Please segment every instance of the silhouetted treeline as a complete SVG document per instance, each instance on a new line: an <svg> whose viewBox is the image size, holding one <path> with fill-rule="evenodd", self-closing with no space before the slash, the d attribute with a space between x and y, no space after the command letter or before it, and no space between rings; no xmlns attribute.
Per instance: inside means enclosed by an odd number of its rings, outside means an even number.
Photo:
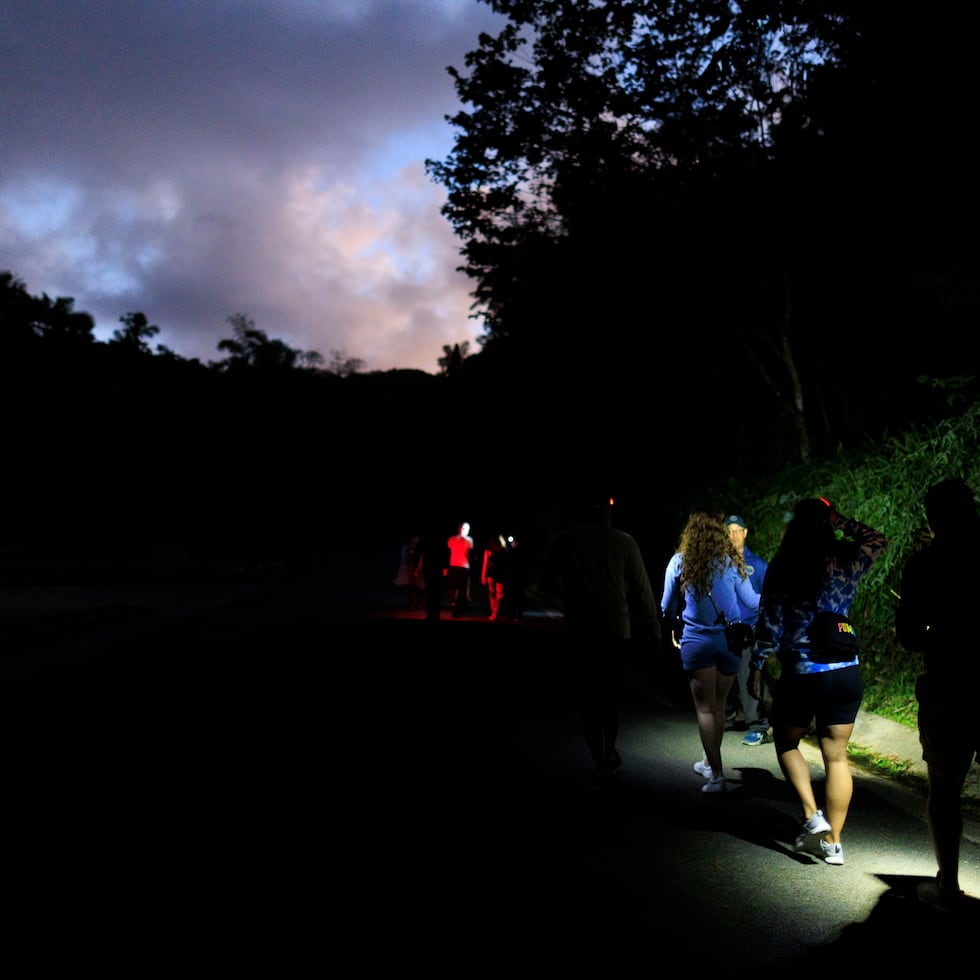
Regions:
<svg viewBox="0 0 980 980"><path fill-rule="evenodd" d="M758 409L737 381L719 401L680 365L651 364L640 410L602 371L565 374L569 352L556 346L549 370L532 369L513 357L516 348L498 342L463 360L450 375L408 370L338 374L292 360L271 370L264 361L206 365L134 343L94 341L91 316L74 311L71 299L40 300L40 310L53 309L73 327L25 331L10 309L26 290L13 276L0 277L0 368L4 480L1 550L31 557L60 556L97 566L277 561L395 547L411 529L469 520L477 537L514 531L534 551L571 517L577 487L604 478L619 497L618 519L660 551L675 534L686 500L729 476L771 473L794 460L794 443L782 440L778 418ZM890 399L913 379L915 363L893 384L885 373L852 397L855 412L870 400ZM685 408L702 397L712 411L701 428ZM596 359L606 356L601 329L587 335ZM752 433L748 441L728 435L745 425ZM923 387L942 413L939 393Z"/></svg>
<svg viewBox="0 0 980 980"><path fill-rule="evenodd" d="M971 150L980 105L972 52L979 16L976 6L942 0L915 18L896 17L884 7L822 0L752 2L625 0L615 4L503 4L508 23L497 35L483 34L462 67L450 68L461 103L452 153L426 165L449 194L444 213L459 234L464 265L487 312L490 346L505 343L539 403L536 412L606 443L629 427L612 454L643 453L650 468L671 457L709 473L750 462L765 466L787 453L804 462L861 437L874 439L931 411L930 395L915 379L962 372L977 314L977 188Z"/></svg>
<svg viewBox="0 0 980 980"><path fill-rule="evenodd" d="M157 329L143 314L126 313L112 343L95 342L92 318L66 298L33 297L12 273L0 273L0 342L7 523L4 539L124 551L138 541L181 542L232 557L386 546L424 525L470 520L476 538L513 525L542 542L566 520L577 485L604 477L620 496L620 522L657 541L673 536L687 503L728 479L750 487L751 480L942 417L957 376L976 374L970 339L978 319L977 194L972 145L979 104L973 54L976 6L940 0L914 19L869 6L814 0L733 5L715 0L668 6L649 0L616 4L511 3L502 33L481 36L463 71L450 69L466 109L451 120L458 135L450 157L427 165L449 194L444 214L454 226L487 330L480 352L445 348L438 375L419 371L361 372L360 362L291 349L239 315L215 362L204 365L150 344Z"/></svg>

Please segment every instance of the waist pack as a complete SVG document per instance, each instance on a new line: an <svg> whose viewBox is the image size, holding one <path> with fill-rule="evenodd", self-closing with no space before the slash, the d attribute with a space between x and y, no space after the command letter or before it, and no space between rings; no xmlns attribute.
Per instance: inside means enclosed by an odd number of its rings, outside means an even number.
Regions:
<svg viewBox="0 0 980 980"><path fill-rule="evenodd" d="M827 611L819 611L814 615L813 620L808 629L808 636L810 643L809 660L820 663L834 663L852 661L859 655L860 649L859 641L853 626L845 615Z"/></svg>
<svg viewBox="0 0 980 980"><path fill-rule="evenodd" d="M740 654L747 648L753 647L755 638L752 626L742 621L734 621L725 623L725 635L729 651Z"/></svg>

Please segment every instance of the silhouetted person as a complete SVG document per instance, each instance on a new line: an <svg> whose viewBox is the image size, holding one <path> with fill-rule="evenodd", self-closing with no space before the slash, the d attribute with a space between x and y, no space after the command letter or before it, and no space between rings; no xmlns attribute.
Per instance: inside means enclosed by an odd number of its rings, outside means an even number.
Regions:
<svg viewBox="0 0 980 980"><path fill-rule="evenodd" d="M424 608L424 583L419 568L420 555L419 550L419 535L413 535L402 545L397 573L393 581L395 586L407 594L407 602L409 610L420 610Z"/></svg>
<svg viewBox="0 0 980 980"><path fill-rule="evenodd" d="M631 636L631 618L645 629L649 640L659 652L661 640L658 607L639 548L633 537L612 526L612 498L607 495L589 500L582 521L560 533L552 542L545 557L540 580L541 587L559 600L564 616L571 682L581 713L584 737L595 766L586 787L600 789L607 787L622 763L617 747L622 691Z"/></svg>
<svg viewBox="0 0 980 980"><path fill-rule="evenodd" d="M507 588L509 564L509 555L504 538L500 534L491 535L484 553L481 571L481 583L488 589L489 615L490 621L495 622L499 620Z"/></svg>
<svg viewBox="0 0 980 980"><path fill-rule="evenodd" d="M506 608L512 621L519 622L524 615L527 590L529 585L529 573L526 550L521 544L519 538L513 537L508 541L507 548L509 557L507 590L506 595Z"/></svg>
<svg viewBox="0 0 980 980"><path fill-rule="evenodd" d="M943 911L955 909L963 900L958 880L960 847L963 825L960 796L973 759L980 759L980 702L972 688L977 672L977 627L968 608L980 589L980 521L972 490L964 481L955 477L933 485L925 494L925 513L933 540L908 560L903 571L899 603L896 613L896 634L904 647L921 652L925 671L916 680L919 736L928 776L927 819L938 868L936 879L919 885L919 899Z"/></svg>
<svg viewBox="0 0 980 980"><path fill-rule="evenodd" d="M427 622L438 622L441 618L441 610L449 561L449 551L443 529L430 523L420 536L418 546L418 563L424 584L426 618Z"/></svg>

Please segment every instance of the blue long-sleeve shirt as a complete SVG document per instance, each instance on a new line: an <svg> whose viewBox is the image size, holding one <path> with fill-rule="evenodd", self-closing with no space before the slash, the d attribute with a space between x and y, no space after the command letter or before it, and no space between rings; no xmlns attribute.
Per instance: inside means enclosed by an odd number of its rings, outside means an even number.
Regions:
<svg viewBox="0 0 980 980"><path fill-rule="evenodd" d="M682 555L676 552L667 564L661 601L661 610L665 620L682 619L683 627L680 643L709 640L727 649L724 633L724 624L719 621L719 610L730 621L751 621L742 613L745 609L754 617L757 612L760 598L753 588L749 579L743 579L729 559L719 569L712 582L710 599L707 595L698 598L691 587L682 589L680 583Z"/></svg>
<svg viewBox="0 0 980 980"><path fill-rule="evenodd" d="M811 647L808 631L815 613L822 610L848 615L860 581L887 545L884 536L864 523L837 515L834 525L859 545L854 561L847 563L833 562L826 584L816 598L815 602L781 594L765 587L756 630L756 642L751 655L751 666L760 670L774 652L783 667L804 675L858 665L859 657L844 662L821 663L810 660L808 655Z"/></svg>

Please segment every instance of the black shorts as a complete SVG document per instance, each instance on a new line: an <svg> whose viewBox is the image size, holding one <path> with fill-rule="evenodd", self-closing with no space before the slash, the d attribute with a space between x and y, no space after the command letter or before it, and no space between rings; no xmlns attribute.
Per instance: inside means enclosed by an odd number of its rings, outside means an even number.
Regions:
<svg viewBox="0 0 980 980"><path fill-rule="evenodd" d="M918 728L923 760L951 778L965 777L974 759L980 760L980 720L971 694L964 694L952 686L956 681L949 682L929 672L917 677L915 692L918 703Z"/></svg>
<svg viewBox="0 0 980 980"><path fill-rule="evenodd" d="M863 699L863 681L858 665L808 674L798 674L785 668L774 690L770 719L774 726L806 728L815 720L817 728L833 725L853 724Z"/></svg>

